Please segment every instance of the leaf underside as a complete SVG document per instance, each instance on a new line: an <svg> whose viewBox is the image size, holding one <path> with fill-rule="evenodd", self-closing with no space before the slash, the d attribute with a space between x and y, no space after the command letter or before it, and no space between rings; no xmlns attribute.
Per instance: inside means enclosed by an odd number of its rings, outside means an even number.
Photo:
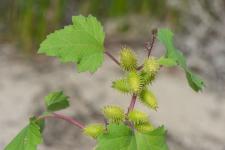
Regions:
<svg viewBox="0 0 225 150"><path fill-rule="evenodd" d="M63 62L73 62L77 64L77 68L79 72L86 72L84 71L94 72L100 67L103 61L104 49L104 41L105 35L103 29L101 25L96 18L91 15L87 17L81 16L76 16L72 17L73 25L66 26L62 29L58 30L53 33L48 35L46 39L41 43L38 53L43 53L49 56L54 56L59 58Z"/></svg>
<svg viewBox="0 0 225 150"><path fill-rule="evenodd" d="M169 62L164 60L163 64L164 63L171 63L171 60L175 61L185 72L187 80L192 89L196 91L197 92L202 90L204 86L204 83L202 79L195 74L189 69L187 65L186 60L182 52L175 48L173 38L174 35L173 34L169 29L160 29L159 28L157 37L162 44L166 47L166 53L165 58L169 59ZM172 61L172 63L172 67L174 63ZM170 65L171 65L171 64L167 64Z"/></svg>
<svg viewBox="0 0 225 150"><path fill-rule="evenodd" d="M165 136L166 132L163 126L156 129L153 131L146 133L141 133L136 131L132 131L130 128L125 125L121 124L120 125L114 124L112 124L108 126L107 130L108 132L99 136L97 140L98 142L97 147L96 145L96 150L168 150L168 147L165 141Z"/></svg>

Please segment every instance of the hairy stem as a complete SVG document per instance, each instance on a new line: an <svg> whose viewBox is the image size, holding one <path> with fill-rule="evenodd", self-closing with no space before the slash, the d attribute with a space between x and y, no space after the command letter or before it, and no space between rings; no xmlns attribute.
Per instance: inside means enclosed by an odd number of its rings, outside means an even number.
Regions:
<svg viewBox="0 0 225 150"><path fill-rule="evenodd" d="M72 124L81 129L85 128L84 127L84 125L77 120L71 117L56 113L53 113L49 115L44 115L39 117L38 120L49 118L51 118L60 119L68 122Z"/></svg>
<svg viewBox="0 0 225 150"><path fill-rule="evenodd" d="M109 55L109 59L110 57L116 64L120 66L120 64L118 60L111 54L109 52L105 51L105 53L108 57Z"/></svg>
<svg viewBox="0 0 225 150"><path fill-rule="evenodd" d="M134 109L135 103L136 103L137 95L135 94L133 94L131 100L130 105L129 105L127 114Z"/></svg>

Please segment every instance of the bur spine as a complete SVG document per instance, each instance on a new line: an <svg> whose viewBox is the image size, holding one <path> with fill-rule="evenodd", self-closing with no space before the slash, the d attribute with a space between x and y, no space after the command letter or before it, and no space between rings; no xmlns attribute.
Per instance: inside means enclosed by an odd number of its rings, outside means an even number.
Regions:
<svg viewBox="0 0 225 150"><path fill-rule="evenodd" d="M125 117L125 115L124 111L121 107L114 105L107 105L109 106L105 106L102 110L103 114L105 117L106 118L108 119L110 123L117 123L117 124L124 121Z"/></svg>
<svg viewBox="0 0 225 150"><path fill-rule="evenodd" d="M154 95L151 91L147 89L143 89L139 96L140 101L148 107L152 109L157 110L158 106L158 103L155 96Z"/></svg>
<svg viewBox="0 0 225 150"><path fill-rule="evenodd" d="M113 88L123 93L129 93L130 91L130 89L127 79L122 79L114 81L113 80L112 87Z"/></svg>
<svg viewBox="0 0 225 150"><path fill-rule="evenodd" d="M135 71L133 71L129 73L127 78L128 82L131 92L135 93L136 94L140 92L143 86L143 80L139 74Z"/></svg>
<svg viewBox="0 0 225 150"><path fill-rule="evenodd" d="M135 129L140 132L143 133L149 132L154 130L155 129L153 125L152 124L148 122L149 123L140 124L135 126Z"/></svg>
<svg viewBox="0 0 225 150"><path fill-rule="evenodd" d="M145 60L143 69L144 71L145 72L149 74L151 76L155 76L160 68L160 65L155 57L151 57L149 58L146 60Z"/></svg>
<svg viewBox="0 0 225 150"><path fill-rule="evenodd" d="M148 115L145 113L141 111L135 109L133 110L130 112L129 112L128 116L128 120L134 123L134 125L136 125L143 124L148 122Z"/></svg>
<svg viewBox="0 0 225 150"><path fill-rule="evenodd" d="M103 128L105 128L103 124L89 124L91 125L86 125L88 126L84 127L83 132L84 134L93 138L96 138L103 133L105 129Z"/></svg>
<svg viewBox="0 0 225 150"><path fill-rule="evenodd" d="M142 72L141 70L140 75L143 81L143 85L145 86L151 84L154 79L155 79L155 75L152 75L147 73L143 71Z"/></svg>
<svg viewBox="0 0 225 150"><path fill-rule="evenodd" d="M134 53L130 48L124 47L123 47L120 52L120 64L122 69L126 71L131 71L136 70L137 66L137 59Z"/></svg>

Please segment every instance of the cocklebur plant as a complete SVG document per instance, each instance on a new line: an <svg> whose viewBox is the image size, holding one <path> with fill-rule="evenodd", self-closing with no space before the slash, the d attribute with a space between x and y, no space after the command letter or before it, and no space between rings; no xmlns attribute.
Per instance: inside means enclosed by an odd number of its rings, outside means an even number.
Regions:
<svg viewBox="0 0 225 150"><path fill-rule="evenodd" d="M64 120L81 129L84 134L96 140L97 144L94 149L97 150L169 150L166 141L166 131L164 126L159 126L153 125L149 118L148 114L134 108L137 101L141 103L148 108L155 111L159 108L156 97L150 88L156 77L162 67L172 67L179 66L185 73L187 81L192 89L197 92L202 90L204 86L203 81L188 68L185 58L182 53L174 46L173 37L173 33L168 29L163 29L153 30L152 35L152 42L146 45L147 55L142 64L138 64L137 58L135 52L130 48L126 46L121 48L119 59L116 58L107 51L105 51L104 44L105 34L99 21L91 15L87 17L81 16L74 16L72 19L73 24L65 27L50 34L41 44L38 53L57 57L62 62L72 62L76 64L78 72L89 72L94 73L102 64L104 60L104 54L108 56L124 71L124 76L112 83L112 88L124 94L131 95L131 100L127 110L117 105L108 105L101 109L104 119L103 123L97 123L85 125L74 118L55 112L69 107L69 97L65 96L63 92L52 92L45 97L46 110L41 116L31 117L28 124L5 148L5 150L37 150L38 144L42 144L42 133L44 129L46 119L51 118ZM159 58L151 56L151 51L156 40L163 44L166 50L165 54Z"/></svg>

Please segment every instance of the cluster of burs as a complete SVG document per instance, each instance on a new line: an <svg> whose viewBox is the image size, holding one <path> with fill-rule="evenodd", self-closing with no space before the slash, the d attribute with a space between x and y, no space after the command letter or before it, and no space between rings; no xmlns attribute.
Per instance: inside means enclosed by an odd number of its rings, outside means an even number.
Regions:
<svg viewBox="0 0 225 150"><path fill-rule="evenodd" d="M155 78L160 68L160 64L158 63L158 59L154 57L150 57L145 60L143 65L138 66L136 57L135 53L131 49L127 47L123 47L120 52L120 66L125 73L124 77L118 80L112 82L112 87L115 89L123 93L131 95L137 97L140 102L151 109L156 110L158 106L156 99L153 93L149 90L148 85L150 85ZM125 112L124 109L119 106L113 105L110 105L103 107L102 112L107 121L106 125L102 124L90 124L84 128L84 133L89 136L96 138L100 135L107 132L107 124L121 124L123 123L134 130L144 133L144 132L148 132L154 130L154 127L149 120L149 118L146 113L136 109L132 109Z"/></svg>

